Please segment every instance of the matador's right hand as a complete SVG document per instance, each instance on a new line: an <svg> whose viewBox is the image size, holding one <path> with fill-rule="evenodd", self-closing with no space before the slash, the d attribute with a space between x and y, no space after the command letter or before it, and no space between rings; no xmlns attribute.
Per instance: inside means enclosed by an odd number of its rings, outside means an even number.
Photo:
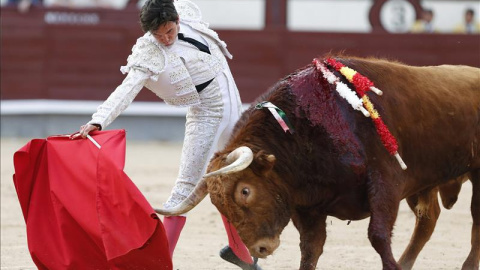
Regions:
<svg viewBox="0 0 480 270"><path fill-rule="evenodd" d="M99 127L96 125L88 124L84 124L86 125L81 126L79 132L72 135L71 138L74 139L80 136L83 138L86 138L89 133L96 130L99 130Z"/></svg>

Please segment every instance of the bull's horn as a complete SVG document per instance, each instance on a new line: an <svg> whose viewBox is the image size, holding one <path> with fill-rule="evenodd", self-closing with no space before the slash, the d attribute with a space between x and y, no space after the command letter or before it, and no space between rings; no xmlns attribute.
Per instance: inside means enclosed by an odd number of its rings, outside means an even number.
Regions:
<svg viewBox="0 0 480 270"><path fill-rule="evenodd" d="M185 213L191 210L203 200L206 196L208 192L207 186L205 178L216 175L222 174L226 174L235 172L240 171L246 168L250 165L253 160L253 152L249 147L243 146L236 149L230 153L227 157L227 162L229 165L218 170L205 175L197 184L194 189L187 198L180 203L174 207L167 209L163 208L155 209L156 213L167 216L177 216Z"/></svg>
<svg viewBox="0 0 480 270"><path fill-rule="evenodd" d="M245 146L241 146L233 151L228 155L226 161L230 164L216 171L208 173L203 177L209 177L222 174L229 174L235 172L242 171L250 165L253 160L253 152L249 147Z"/></svg>
<svg viewBox="0 0 480 270"><path fill-rule="evenodd" d="M197 184L194 189L187 198L174 207L167 209L164 208L156 209L155 210L156 213L167 216L177 216L185 213L191 210L203 200L206 196L208 192L206 183L205 178L202 178Z"/></svg>

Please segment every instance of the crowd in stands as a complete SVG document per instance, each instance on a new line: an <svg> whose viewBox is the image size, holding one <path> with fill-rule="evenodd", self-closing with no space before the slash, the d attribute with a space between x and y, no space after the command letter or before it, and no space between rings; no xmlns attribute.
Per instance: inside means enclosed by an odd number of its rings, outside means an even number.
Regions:
<svg viewBox="0 0 480 270"><path fill-rule="evenodd" d="M467 8L464 12L464 20L454 25L450 31L440 31L435 27L434 12L432 9L423 9L422 13L419 19L415 21L410 29L409 33L445 33L468 34L480 34L480 21L476 19L475 10L472 8ZM2 5L17 6L18 11L22 13L28 12L31 7L43 5L47 7L57 7L80 8L104 8L121 9L125 7L129 0L0 0L2 1ZM143 4L147 0L134 0L137 1L137 7L140 9Z"/></svg>
<svg viewBox="0 0 480 270"><path fill-rule="evenodd" d="M475 18L475 11L471 8L466 8L464 15L464 20L456 24L453 29L452 33L463 34L476 34L480 33L480 23ZM410 31L412 33L439 33L438 29L436 29L434 22L434 13L432 9L424 9L421 14L421 18L415 21Z"/></svg>

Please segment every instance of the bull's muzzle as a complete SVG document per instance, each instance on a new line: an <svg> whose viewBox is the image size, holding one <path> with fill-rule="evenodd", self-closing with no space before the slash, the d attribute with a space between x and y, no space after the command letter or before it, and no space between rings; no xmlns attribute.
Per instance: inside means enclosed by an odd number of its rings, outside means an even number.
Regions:
<svg viewBox="0 0 480 270"><path fill-rule="evenodd" d="M266 258L267 256L272 254L279 246L280 245L280 241L278 237L274 237L276 238L263 238L255 242L253 245L249 246L249 250L252 256L260 258Z"/></svg>

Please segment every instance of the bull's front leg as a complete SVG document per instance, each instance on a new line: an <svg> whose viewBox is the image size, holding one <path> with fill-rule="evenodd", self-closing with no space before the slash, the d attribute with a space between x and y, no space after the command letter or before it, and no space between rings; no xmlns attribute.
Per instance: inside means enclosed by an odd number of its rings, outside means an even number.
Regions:
<svg viewBox="0 0 480 270"><path fill-rule="evenodd" d="M371 215L368 231L368 237L373 247L381 257L383 268L385 270L397 270L401 269L394 258L391 247L391 237L394 224L397 216L400 200L399 188L393 181L391 178L386 178L378 173L369 172L368 197Z"/></svg>
<svg viewBox="0 0 480 270"><path fill-rule="evenodd" d="M303 212L300 211L295 213L292 217L293 223L299 232L300 236L300 243L301 257L300 270L313 270L316 266L319 258L322 253L326 238L326 215L313 215L307 211Z"/></svg>

